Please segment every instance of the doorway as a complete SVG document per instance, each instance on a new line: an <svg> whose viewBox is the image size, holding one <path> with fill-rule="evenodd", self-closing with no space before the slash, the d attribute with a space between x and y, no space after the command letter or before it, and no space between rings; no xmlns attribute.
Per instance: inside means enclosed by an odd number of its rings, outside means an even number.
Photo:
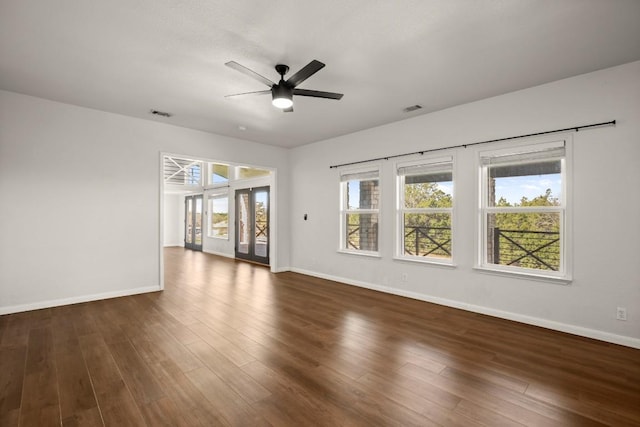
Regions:
<svg viewBox="0 0 640 427"><path fill-rule="evenodd" d="M235 257L267 265L269 265L269 246L270 190L269 186L264 187L252 188L236 190L235 196L236 204L235 227Z"/></svg>
<svg viewBox="0 0 640 427"><path fill-rule="evenodd" d="M199 251L202 251L202 237L203 203L203 195L185 196L185 236L184 240L186 248Z"/></svg>

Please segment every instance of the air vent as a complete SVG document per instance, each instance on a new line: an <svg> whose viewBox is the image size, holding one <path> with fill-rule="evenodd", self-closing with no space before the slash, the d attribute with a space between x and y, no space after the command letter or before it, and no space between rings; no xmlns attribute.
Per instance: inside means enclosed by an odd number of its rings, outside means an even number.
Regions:
<svg viewBox="0 0 640 427"><path fill-rule="evenodd" d="M171 117L173 115L170 113L157 110L150 110L150 114L159 116L167 118Z"/></svg>
<svg viewBox="0 0 640 427"><path fill-rule="evenodd" d="M420 105L416 104L417 105L410 106L403 109L403 112L408 113L408 112L412 112L422 108L424 108Z"/></svg>

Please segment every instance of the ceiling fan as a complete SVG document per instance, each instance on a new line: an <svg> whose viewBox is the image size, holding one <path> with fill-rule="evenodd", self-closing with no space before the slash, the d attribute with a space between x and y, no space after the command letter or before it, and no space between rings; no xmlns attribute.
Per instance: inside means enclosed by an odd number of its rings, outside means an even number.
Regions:
<svg viewBox="0 0 640 427"><path fill-rule="evenodd" d="M275 83L265 77L234 61L227 62L225 65L265 84L270 87L270 90L266 90L242 93L224 96L226 98L246 96L272 94L272 104L284 112L293 112L293 95L322 98L340 100L344 94L296 88L297 86L324 67L326 65L318 60L313 60L285 81L284 76L290 70L287 65L279 64L275 66L275 69L280 76L280 81Z"/></svg>

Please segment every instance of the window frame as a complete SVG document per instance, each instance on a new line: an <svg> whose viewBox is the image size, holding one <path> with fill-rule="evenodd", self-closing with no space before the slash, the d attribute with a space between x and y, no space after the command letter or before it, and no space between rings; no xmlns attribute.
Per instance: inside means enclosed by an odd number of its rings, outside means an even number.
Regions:
<svg viewBox="0 0 640 427"><path fill-rule="evenodd" d="M229 220L230 216L229 201L229 191L225 189L224 191L219 191L213 192L207 195L208 218L207 233L207 237L216 239L225 240L229 240L229 227L230 229ZM213 199L227 199L227 231L226 235L212 235L213 226L212 222L213 216Z"/></svg>
<svg viewBox="0 0 640 427"><path fill-rule="evenodd" d="M478 184L478 220L477 257L475 269L491 273L525 277L563 284L571 283L571 255L570 244L571 240L570 191L572 148L572 140L570 134L559 138L548 139L540 141L526 141L518 143L512 143L507 147L501 146L491 150L479 151L477 156ZM488 215L500 213L559 213L559 267L557 271L503 265L488 262ZM561 206L542 206L508 207L489 206L489 170L490 166L485 159L502 157L517 156L523 160L511 162L507 161L503 165L513 165L540 162L546 160L560 160L561 168L560 174L561 182L559 202ZM564 146L564 154L539 158L545 151L558 149Z"/></svg>
<svg viewBox="0 0 640 427"><path fill-rule="evenodd" d="M395 164L396 184L396 247L394 259L405 261L448 266L454 266L455 248L455 194L456 190L455 155L451 155L434 157L426 157L416 161L399 163ZM405 240L406 236L404 218L406 213L429 214L448 213L450 218L450 238L451 256L448 258L442 258L431 256L407 255L405 252ZM405 190L406 176L411 174L400 173L402 168L420 167L428 170L430 168L435 169L447 164L450 165L452 189L451 193L452 199L451 207L447 208L407 208L405 202Z"/></svg>
<svg viewBox="0 0 640 427"><path fill-rule="evenodd" d="M339 175L340 191L340 231L338 252L342 253L374 257L381 257L380 246L381 241L380 234L382 229L381 224L382 191L381 168L378 164L367 168L349 169L342 170ZM347 214L373 214L377 215L377 234L376 251L349 248L347 236ZM377 188L378 192L378 205L377 209L349 209L348 204L348 183L354 180L345 179L345 177L362 175L375 174L375 177L367 178L358 181L377 180L378 184Z"/></svg>

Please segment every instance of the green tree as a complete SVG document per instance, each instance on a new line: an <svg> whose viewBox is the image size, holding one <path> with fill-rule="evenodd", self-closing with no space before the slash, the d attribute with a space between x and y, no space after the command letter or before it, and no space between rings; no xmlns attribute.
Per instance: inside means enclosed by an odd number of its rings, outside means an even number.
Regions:
<svg viewBox="0 0 640 427"><path fill-rule="evenodd" d="M556 213L526 212L495 213L495 227L502 232L499 243L499 259L497 263L529 268L547 270L556 270L559 266L559 248L558 233L560 229L560 215ZM551 207L560 205L558 198L552 195L551 189L547 189L545 193L532 199L523 196L519 203L512 204L503 198L498 199L496 207Z"/></svg>
<svg viewBox="0 0 640 427"><path fill-rule="evenodd" d="M404 217L405 237L405 252L414 255L424 255L450 257L451 251L451 215L447 213L405 213ZM404 185L404 200L406 208L451 208L453 203L452 196L439 188L438 183L430 182L410 183Z"/></svg>
<svg viewBox="0 0 640 427"><path fill-rule="evenodd" d="M496 215L496 227L505 230L539 231L558 232L560 227L559 215L553 213L501 213ZM497 207L525 207L548 206L560 206L558 198L552 195L551 189L546 189L545 193L530 200L526 197L522 197L519 203L512 204L501 197L496 204Z"/></svg>

